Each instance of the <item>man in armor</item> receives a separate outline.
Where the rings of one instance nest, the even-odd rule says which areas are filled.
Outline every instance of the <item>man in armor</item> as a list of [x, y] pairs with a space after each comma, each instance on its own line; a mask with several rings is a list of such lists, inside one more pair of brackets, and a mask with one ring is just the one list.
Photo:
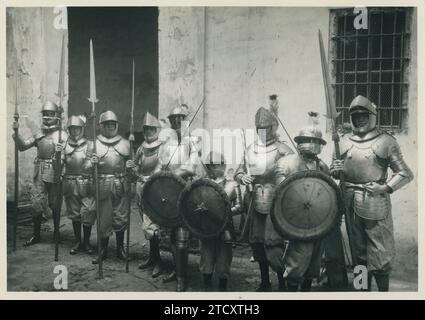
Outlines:
[[[255, 118], [255, 124], [259, 138], [251, 145], [247, 149], [243, 160], [235, 174], [235, 179], [239, 184], [250, 186], [254, 189], [249, 195], [249, 209], [247, 220], [245, 224], [247, 226], [243, 232], [248, 234], [248, 239], [253, 251], [254, 258], [259, 264], [261, 276], [261, 283], [257, 291], [271, 291], [271, 285], [269, 277], [269, 264], [267, 259], [264, 245], [265, 241], [265, 236], [269, 231], [266, 227], [266, 219], [270, 212], [276, 184], [276, 163], [280, 158], [285, 157], [294, 152], [283, 142], [279, 141], [276, 132], [278, 127], [278, 123], [274, 113], [262, 107], [257, 112]], [[278, 272], [279, 288], [283, 289], [284, 285], [283, 274]], [[284, 246], [284, 239], [278, 239], [276, 245]]]
[[[101, 128], [101, 134], [97, 135], [96, 144], [97, 152], [95, 155], [93, 148], [88, 149], [85, 164], [87, 170], [91, 169], [95, 163], [98, 167], [99, 199], [99, 208], [101, 247], [101, 258], [106, 260], [109, 238], [113, 231], [116, 235], [116, 254], [118, 259], [125, 261], [127, 253], [124, 248], [124, 233], [128, 225], [128, 201], [130, 201], [126, 172], [126, 162], [130, 156], [130, 145], [129, 141], [118, 134], [118, 119], [114, 112], [110, 111], [106, 111], [99, 116], [99, 124]], [[99, 260], [95, 259], [92, 263], [97, 264]]]
[[[40, 242], [40, 236], [41, 224], [43, 217], [50, 208], [54, 220], [60, 218], [60, 214], [62, 203], [62, 190], [60, 172], [57, 174], [55, 166], [55, 153], [63, 150], [63, 142], [67, 140], [67, 135], [65, 131], [61, 133], [62, 141], [59, 141], [59, 129], [60, 131], [59, 121], [61, 114], [58, 106], [50, 100], [44, 103], [41, 111], [42, 115], [42, 125], [40, 131], [25, 141], [22, 136], [13, 134], [13, 138], [17, 143], [19, 151], [24, 151], [35, 146], [37, 149], [37, 156], [34, 161], [34, 170], [33, 183], [30, 194], [32, 206], [33, 230], [33, 235], [29, 240], [24, 243], [24, 246], [29, 246]], [[15, 121], [12, 128], [18, 128], [19, 124]]]
[[[161, 138], [165, 140], [160, 149], [160, 158], [163, 166], [162, 169], [170, 171], [181, 177], [187, 181], [193, 178], [195, 175], [196, 166], [199, 162], [199, 154], [193, 140], [188, 134], [188, 127], [181, 128], [188, 115], [188, 107], [185, 105], [180, 105], [172, 109], [168, 117], [171, 127], [168, 131], [169, 136]], [[176, 292], [185, 291], [186, 287], [186, 283], [188, 256], [190, 234], [188, 229], [184, 226], [180, 226], [171, 230], [171, 245], [173, 254], [175, 271], [172, 271], [169, 275], [164, 278], [164, 283], [177, 280], [176, 287]]]
[[152, 277], [157, 278], [161, 273], [161, 263], [159, 243], [160, 243], [160, 229], [158, 225], [152, 222], [150, 218], [143, 212], [141, 195], [142, 189], [144, 184], [151, 175], [160, 171], [162, 166], [159, 157], [159, 150], [161, 142], [158, 138], [161, 126], [158, 120], [154, 116], [147, 112], [143, 120], [142, 127], [144, 137], [144, 141], [137, 151], [135, 157], [134, 161], [130, 160], [127, 161], [127, 168], [131, 169], [131, 173], [136, 179], [136, 190], [137, 202], [142, 220], [142, 226], [145, 238], [150, 242], [150, 253], [148, 259], [139, 265], [140, 270], [152, 266], [153, 268]]
[[[217, 238], [207, 239], [200, 239], [200, 270], [203, 275], [204, 287], [205, 291], [211, 291], [212, 287], [212, 278], [214, 270], [219, 279], [219, 291], [227, 291], [227, 284], [233, 255], [232, 250], [233, 239], [235, 232], [232, 220], [230, 220], [227, 227], [224, 230]], [[231, 204], [231, 208], [232, 216], [240, 213], [242, 199], [240, 189], [235, 181], [226, 179], [225, 174], [225, 170], [226, 166], [224, 156], [221, 154], [211, 152], [208, 156], [205, 162], [205, 166], [208, 178], [220, 185], [229, 197]]]
[[[84, 164], [86, 157], [87, 150], [91, 146], [91, 142], [84, 137], [85, 120], [81, 117], [76, 115], [69, 117], [67, 126], [68, 130], [69, 138], [65, 146], [63, 154], [64, 164], [64, 176], [63, 189], [65, 202], [69, 218], [71, 219], [76, 243], [70, 251], [70, 254], [75, 254], [79, 252], [85, 252], [92, 255], [93, 251], [90, 245], [90, 240], [91, 230], [95, 220], [94, 199], [89, 194], [90, 178], [84, 171]], [[81, 238], [81, 226], [83, 227], [83, 242]]]
[[[279, 246], [273, 245], [281, 238], [272, 226], [266, 228], [272, 231], [266, 237], [266, 251], [267, 257], [273, 269], [278, 272], [284, 272], [283, 276], [287, 283], [287, 290], [293, 292], [297, 291], [301, 284], [301, 291], [310, 291], [313, 279], [320, 275], [321, 253], [321, 239], [308, 241], [290, 240], [284, 250]], [[326, 142], [322, 137], [322, 133], [317, 126], [317, 114], [311, 113], [310, 116], [311, 124], [301, 129], [298, 135], [294, 139], [297, 144], [298, 153], [289, 155], [279, 160], [277, 164], [277, 184], [286, 179], [289, 175], [305, 170], [317, 170], [329, 173], [328, 167], [318, 156]], [[267, 224], [272, 224], [271, 219], [267, 219]]]
[[[368, 99], [360, 95], [352, 101], [349, 110], [352, 129], [352, 134], [345, 135], [341, 142], [341, 160], [334, 159], [331, 166], [331, 174], [337, 179], [343, 173], [346, 184], [346, 204], [348, 212], [352, 217], [353, 225], [353, 254], [360, 265], [365, 265], [369, 273], [368, 280], [369, 291], [373, 275], [379, 291], [388, 291], [391, 265], [395, 252], [392, 215], [391, 211], [390, 194], [404, 186], [413, 179], [413, 174], [404, 161], [399, 145], [394, 137], [376, 127], [376, 119], [377, 113], [376, 106]], [[388, 179], [389, 169], [392, 173]]]

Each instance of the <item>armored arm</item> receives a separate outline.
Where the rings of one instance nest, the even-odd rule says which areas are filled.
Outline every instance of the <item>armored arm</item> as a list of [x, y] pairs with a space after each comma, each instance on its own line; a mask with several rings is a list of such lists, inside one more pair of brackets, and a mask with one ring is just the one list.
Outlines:
[[413, 180], [413, 174], [411, 170], [407, 165], [404, 160], [398, 143], [394, 140], [393, 144], [389, 146], [388, 153], [389, 166], [393, 172], [393, 174], [390, 178], [386, 183], [390, 189], [390, 193], [391, 193], [401, 188]]
[[[193, 145], [192, 140], [189, 140], [188, 145], [189, 153], [189, 157], [186, 162], [181, 165], [175, 172], [175, 174], [183, 178], [184, 179], [186, 179], [192, 176], [196, 175], [196, 166], [199, 165], [199, 156], [197, 148]], [[191, 139], [191, 137], [188, 138]]]
[[235, 174], [234, 175], [234, 179], [237, 183], [242, 184], [243, 184], [242, 180], [241, 180], [243, 176], [247, 174], [246, 166], [245, 161], [245, 157], [242, 157], [242, 160], [240, 164], [236, 170]]
[[319, 170], [323, 172], [323, 173], [330, 174], [330, 168], [321, 160], [319, 160]]
[[295, 155], [290, 155], [286, 157], [282, 157], [277, 161], [275, 169], [275, 185], [279, 185], [282, 181], [284, 181], [289, 174], [290, 174], [291, 168], [294, 163], [297, 159]]
[[33, 136], [24, 141], [23, 137], [18, 133], [17, 134], [13, 134], [12, 136], [14, 140], [17, 144], [18, 148], [18, 150], [22, 152], [23, 151], [27, 150], [36, 145], [36, 136]]
[[231, 209], [232, 215], [237, 215], [241, 213], [242, 205], [242, 195], [240, 187], [240, 185], [236, 183], [233, 191], [232, 203], [232, 207]]
[[139, 171], [142, 164], [140, 162], [140, 158], [142, 157], [143, 153], [142, 146], [140, 146], [137, 150], [133, 160], [135, 166], [130, 168], [127, 167], [127, 173], [130, 180], [132, 182], [136, 181], [140, 176], [139, 173], [141, 171]]
[[94, 152], [94, 145], [93, 141], [89, 141], [88, 143], [85, 160], [83, 164], [83, 172], [84, 172], [89, 175], [91, 174], [93, 169], [93, 165], [91, 161], [91, 157], [93, 156]]

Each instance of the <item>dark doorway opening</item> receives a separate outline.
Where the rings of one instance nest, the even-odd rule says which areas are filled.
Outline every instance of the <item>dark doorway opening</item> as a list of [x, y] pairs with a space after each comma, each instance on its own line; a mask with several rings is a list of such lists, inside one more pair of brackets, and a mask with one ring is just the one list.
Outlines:
[[[128, 136], [130, 125], [132, 78], [132, 61], [135, 60], [136, 69], [135, 76], [135, 100], [134, 121], [136, 133], [141, 130], [141, 123], [144, 113], [148, 111], [156, 116], [158, 115], [158, 8], [154, 7], [69, 7], [68, 11], [69, 57], [69, 100], [68, 115], [85, 114], [91, 114], [91, 104], [87, 99], [89, 95], [89, 40], [93, 40], [96, 77], [96, 91], [99, 101], [96, 105], [96, 113], [98, 117], [102, 111], [111, 110], [117, 114], [119, 121], [119, 133], [124, 136]], [[90, 121], [85, 133], [88, 137], [92, 138], [92, 127]]]

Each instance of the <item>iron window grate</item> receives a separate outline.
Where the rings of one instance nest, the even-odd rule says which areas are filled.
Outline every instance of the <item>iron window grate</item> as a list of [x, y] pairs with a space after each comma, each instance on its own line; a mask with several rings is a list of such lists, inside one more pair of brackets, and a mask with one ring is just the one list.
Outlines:
[[368, 14], [368, 29], [354, 29], [354, 14], [345, 10], [341, 10], [342, 14], [336, 16], [335, 34], [331, 37], [334, 50], [334, 56], [332, 60], [335, 79], [334, 83], [336, 104], [337, 108], [343, 115], [337, 119], [339, 125], [350, 121], [348, 111], [349, 106], [353, 98], [359, 94], [368, 97], [377, 107], [377, 123], [379, 127], [397, 129], [401, 128], [406, 109], [403, 104], [403, 96], [409, 84], [405, 81], [404, 71], [408, 58], [405, 53], [406, 49], [406, 38], [410, 35], [406, 30], [406, 10], [398, 8], [391, 9], [387, 8], [383, 10], [370, 10]]

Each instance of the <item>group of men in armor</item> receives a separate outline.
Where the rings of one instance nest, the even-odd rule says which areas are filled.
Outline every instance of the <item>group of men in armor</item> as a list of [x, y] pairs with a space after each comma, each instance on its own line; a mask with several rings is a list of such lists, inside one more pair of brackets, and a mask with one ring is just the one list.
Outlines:
[[[306, 170], [316, 170], [338, 179], [344, 176], [346, 187], [345, 199], [347, 211], [353, 222], [353, 255], [358, 264], [367, 266], [370, 282], [374, 277], [379, 291], [388, 291], [391, 266], [395, 251], [390, 195], [414, 179], [412, 173], [404, 161], [396, 138], [376, 127], [377, 107], [365, 97], [359, 96], [353, 100], [349, 109], [352, 132], [341, 138], [341, 158], [334, 158], [329, 168], [319, 157], [326, 142], [314, 121], [302, 129], [295, 138], [297, 150], [292, 149], [280, 139], [277, 133], [279, 123], [273, 110], [261, 107], [255, 115], [255, 126], [258, 132], [258, 138], [247, 149], [233, 179], [225, 177], [226, 162], [222, 154], [212, 152], [202, 156], [195, 138], [188, 135], [181, 123], [188, 118], [188, 108], [185, 104], [174, 107], [168, 117], [171, 128], [163, 128], [157, 118], [146, 112], [142, 125], [144, 140], [130, 161], [130, 142], [118, 134], [118, 119], [114, 112], [106, 111], [99, 116], [100, 133], [94, 142], [84, 138], [85, 119], [79, 115], [68, 118], [67, 129], [59, 142], [59, 108], [53, 102], [46, 102], [42, 109], [43, 122], [40, 131], [26, 141], [18, 134], [13, 136], [21, 152], [32, 147], [37, 147], [34, 172], [34, 191], [31, 196], [33, 208], [33, 236], [23, 246], [28, 246], [40, 242], [40, 228], [43, 214], [50, 209], [55, 220], [60, 216], [62, 195], [65, 201], [67, 213], [72, 222], [76, 243], [71, 249], [70, 254], [85, 252], [89, 254], [94, 252], [90, 245], [90, 233], [96, 217], [92, 178], [94, 165], [98, 167], [99, 203], [98, 210], [101, 259], [108, 259], [108, 239], [114, 231], [116, 238], [117, 259], [125, 260], [128, 254], [124, 248], [124, 233], [128, 225], [128, 203], [131, 199], [130, 183], [136, 183], [136, 197], [141, 216], [144, 235], [150, 245], [149, 257], [138, 266], [142, 269], [152, 268], [152, 277], [158, 277], [163, 271], [160, 253], [161, 233], [170, 233], [174, 270], [163, 279], [167, 282], [176, 280], [176, 291], [185, 291], [187, 283], [187, 271], [190, 231], [184, 224], [171, 228], [166, 228], [153, 222], [143, 207], [142, 190], [151, 175], [166, 170], [178, 176], [188, 183], [202, 177], [209, 179], [221, 187], [230, 200], [232, 215], [246, 211], [246, 218], [242, 237], [248, 241], [260, 270], [261, 282], [257, 291], [272, 291], [269, 268], [276, 272], [280, 291], [310, 291], [312, 280], [318, 276], [323, 255], [332, 256], [331, 249], [326, 249], [326, 237], [307, 241], [287, 239], [277, 232], [270, 215], [276, 187], [292, 174]], [[200, 239], [200, 267], [206, 291], [211, 291], [214, 271], [218, 279], [218, 290], [226, 291], [232, 260], [232, 245], [235, 240], [235, 231], [231, 219], [223, 231], [214, 238]], [[62, 156], [62, 175], [55, 175], [55, 155], [58, 150]], [[241, 187], [246, 190], [243, 196]]]

